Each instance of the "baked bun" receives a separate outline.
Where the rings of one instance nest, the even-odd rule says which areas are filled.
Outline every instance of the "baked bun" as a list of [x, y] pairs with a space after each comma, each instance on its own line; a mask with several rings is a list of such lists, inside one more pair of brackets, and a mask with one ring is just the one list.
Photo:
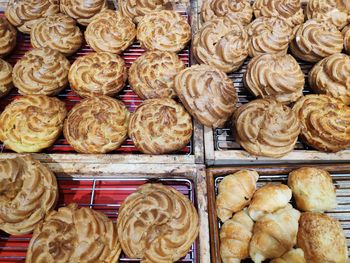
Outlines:
[[47, 48], [41, 48], [37, 49], [33, 49], [29, 51], [19, 60], [17, 62], [13, 70], [13, 79], [14, 85], [18, 88], [20, 93], [29, 95], [32, 94], [39, 94], [51, 96], [57, 94], [68, 85], [68, 74], [70, 67], [70, 63], [67, 58], [57, 51]]
[[12, 77], [12, 67], [9, 63], [4, 60], [0, 59], [0, 98], [3, 97], [9, 93], [13, 86]]
[[137, 38], [140, 42], [142, 47], [147, 50], [155, 50], [177, 52], [181, 51], [191, 39], [191, 28], [186, 19], [178, 13], [174, 11], [163, 10], [163, 11], [151, 13], [144, 16], [142, 20], [139, 23], [137, 29]]
[[130, 46], [133, 42], [136, 36], [136, 29], [135, 25], [129, 17], [123, 16], [116, 12], [112, 10], [107, 10], [98, 14], [93, 18], [91, 22], [87, 27], [85, 33], [85, 38], [90, 47], [97, 52], [109, 52], [119, 54]]
[[0, 161], [0, 229], [11, 235], [21, 235], [31, 233], [35, 227], [45, 216], [50, 210], [54, 208], [58, 199], [58, 189], [55, 175], [46, 167], [29, 156], [24, 157], [18, 157], [14, 159], [6, 159]]
[[113, 263], [118, 261], [121, 250], [116, 227], [110, 219], [102, 213], [85, 207], [79, 209], [76, 204], [71, 204], [67, 206], [59, 208], [58, 211], [53, 211], [48, 214], [43, 222], [36, 227], [30, 241], [26, 257], [26, 263], [43, 262], [53, 263], [80, 262], [96, 262]]
[[159, 184], [146, 184], [139, 187], [137, 191], [126, 198], [119, 210], [119, 214], [117, 223], [119, 240], [124, 253], [131, 259], [140, 258], [142, 262], [174, 262], [185, 256], [198, 235], [199, 229], [199, 221], [197, 212], [190, 200], [181, 193], [170, 187]]
[[344, 28], [342, 32], [344, 37], [344, 46], [346, 53], [350, 55], [350, 25]]
[[205, 65], [195, 65], [182, 71], [175, 77], [175, 90], [180, 99], [187, 110], [195, 118], [202, 124], [209, 127], [222, 127], [231, 116], [236, 108], [237, 94], [234, 86], [232, 82], [225, 73], [211, 66]]
[[127, 130], [129, 119], [129, 112], [123, 103], [113, 98], [105, 96], [89, 97], [75, 105], [69, 113], [64, 124], [64, 135], [70, 145], [79, 153], [105, 153], [117, 149], [125, 140], [127, 136]]
[[301, 138], [309, 145], [318, 150], [328, 152], [336, 152], [348, 148], [350, 145], [350, 107], [342, 103], [341, 101], [326, 95], [307, 95], [297, 101], [293, 108], [297, 115], [301, 123]]
[[182, 150], [191, 140], [193, 130], [191, 117], [182, 105], [171, 99], [162, 98], [164, 99], [153, 99], [145, 100], [136, 110], [132, 115], [130, 121], [128, 131], [129, 136], [133, 141], [135, 145], [141, 152], [149, 154], [162, 154]]
[[90, 53], [80, 57], [75, 60], [70, 69], [68, 78], [71, 88], [80, 96], [84, 98], [87, 97], [94, 97], [98, 95], [104, 95], [113, 96], [123, 89], [124, 86], [127, 79], [127, 71], [124, 60], [120, 56], [110, 53], [102, 52], [100, 53]]
[[323, 22], [314, 20], [307, 20], [304, 24], [300, 25], [296, 33], [296, 36], [290, 45], [290, 49], [293, 55], [297, 58], [310, 62], [317, 62], [324, 58], [336, 53], [340, 53], [343, 48], [343, 37], [341, 32], [333, 25], [327, 22]]
[[42, 95], [30, 95], [28, 96], [23, 96], [11, 102], [0, 115], [0, 139], [7, 147], [16, 152], [38, 152], [51, 146], [61, 134], [64, 120], [66, 116], [66, 111], [65, 104], [57, 98], [53, 98]]
[[4, 57], [10, 53], [15, 48], [16, 44], [17, 31], [16, 30], [4, 17], [0, 17], [0, 58]]
[[163, 98], [172, 98], [176, 97], [174, 80], [176, 75], [186, 67], [185, 65], [175, 53], [164, 51], [148, 51], [135, 60], [132, 64], [129, 70], [129, 81], [130, 85], [136, 94], [142, 99]]
[[36, 48], [47, 47], [58, 51], [67, 56], [68, 56], [74, 53], [79, 49], [82, 44], [83, 40], [83, 36], [80, 30], [76, 25], [75, 20], [63, 14], [58, 14], [45, 18], [41, 19], [33, 26], [30, 35], [32, 47]]
[[18, 28], [18, 30], [24, 33], [29, 34], [33, 26], [37, 21], [39, 19], [44, 17], [48, 17], [59, 13], [59, 0], [27, 0], [23, 1], [13, 0], [9, 0], [5, 13], [6, 18], [8, 19], [11, 24]]
[[245, 87], [249, 89], [252, 94], [256, 97], [263, 98], [269, 97], [275, 99], [280, 102], [288, 104], [289, 103], [294, 102], [302, 96], [305, 82], [304, 73], [303, 73], [299, 64], [291, 55], [265, 54], [253, 58], [249, 63], [244, 78]]
[[293, 249], [289, 251], [279, 258], [274, 259], [269, 263], [307, 263], [304, 257], [304, 253], [302, 249], [298, 248], [297, 249]]
[[214, 19], [205, 23], [197, 33], [194, 38], [193, 43], [193, 53], [198, 63], [207, 64], [217, 68], [222, 71], [226, 72], [231, 72], [236, 70], [241, 66], [248, 55], [248, 36], [244, 26], [238, 22], [234, 22], [227, 18]]
[[289, 107], [278, 102], [272, 99], [257, 99], [243, 105], [237, 109], [234, 115], [234, 130], [237, 142], [248, 152], [254, 155], [278, 158], [283, 156], [293, 150], [298, 138], [300, 131], [300, 122], [294, 112]]

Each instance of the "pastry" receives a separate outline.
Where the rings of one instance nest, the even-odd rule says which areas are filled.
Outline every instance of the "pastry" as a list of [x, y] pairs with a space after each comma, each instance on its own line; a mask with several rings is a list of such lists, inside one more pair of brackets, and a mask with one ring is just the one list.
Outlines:
[[255, 97], [264, 98], [269, 97], [274, 99], [279, 102], [288, 104], [294, 102], [302, 96], [305, 82], [304, 75], [298, 62], [290, 55], [266, 54], [253, 58], [249, 63], [244, 78], [244, 84]]
[[245, 259], [249, 257], [249, 245], [252, 235], [253, 227], [254, 223], [251, 218], [247, 215], [246, 211], [240, 211], [234, 215], [231, 219], [225, 222], [222, 226], [220, 230], [220, 253], [223, 263], [240, 263], [240, 260]]
[[70, 145], [79, 153], [105, 153], [117, 149], [125, 140], [127, 136], [127, 130], [129, 119], [129, 112], [123, 103], [113, 98], [105, 96], [99, 96], [88, 98], [75, 105], [69, 113], [64, 124], [64, 135]]
[[141, 152], [149, 154], [162, 154], [182, 150], [191, 140], [193, 130], [191, 116], [186, 111], [183, 106], [171, 99], [162, 98], [164, 99], [153, 99], [145, 100], [136, 110], [131, 117], [128, 129], [129, 136], [133, 141], [135, 145]]
[[327, 215], [319, 213], [308, 212], [300, 214], [299, 229], [297, 237], [297, 246], [301, 248], [304, 252], [306, 261], [310, 263], [331, 262], [329, 263], [344, 263], [348, 262], [348, 253], [346, 241], [341, 225], [336, 219], [332, 218]]
[[297, 29], [296, 36], [291, 43], [290, 48], [292, 54], [297, 58], [310, 62], [317, 62], [324, 58], [336, 53], [340, 53], [343, 48], [343, 37], [341, 32], [333, 25], [327, 22], [323, 22], [314, 20], [308, 20]]
[[307, 263], [304, 257], [304, 253], [302, 249], [298, 248], [297, 249], [293, 249], [286, 253], [281, 257], [273, 260], [269, 262], [271, 263]]
[[116, 227], [110, 219], [102, 213], [85, 207], [79, 209], [76, 204], [71, 204], [67, 206], [59, 208], [58, 211], [52, 211], [46, 216], [44, 221], [35, 228], [33, 235], [30, 241], [26, 257], [26, 263], [34, 263], [38, 262], [53, 263], [80, 262], [96, 262], [113, 263], [118, 261], [121, 250]]
[[9, 93], [13, 86], [12, 77], [12, 67], [9, 63], [4, 60], [0, 59], [0, 98], [3, 97]]
[[33, 26], [37, 21], [39, 19], [44, 17], [48, 17], [59, 13], [59, 0], [27, 0], [23, 1], [13, 0], [9, 0], [5, 13], [6, 18], [8, 19], [11, 24], [18, 28], [18, 30], [24, 33], [29, 34]]
[[142, 99], [163, 98], [172, 98], [176, 97], [174, 80], [176, 75], [186, 67], [185, 65], [175, 53], [163, 51], [149, 51], [142, 55], [133, 62], [129, 70], [129, 81], [130, 85], [136, 94]]
[[273, 213], [277, 210], [282, 208], [286, 206], [291, 199], [292, 195], [291, 189], [287, 186], [283, 184], [276, 184], [268, 183], [262, 187], [257, 190], [254, 194], [248, 209], [249, 214], [252, 219], [256, 221], [263, 217], [264, 215], [269, 213]]
[[335, 98], [339, 99], [345, 104], [350, 105], [350, 57], [347, 55], [338, 53], [325, 58], [316, 64], [309, 73], [309, 80], [310, 88], [315, 92], [329, 95]]
[[124, 86], [127, 79], [127, 71], [124, 60], [120, 56], [110, 53], [102, 52], [100, 53], [90, 53], [80, 57], [75, 60], [70, 69], [68, 77], [71, 88], [80, 96], [84, 98], [89, 97], [94, 97], [98, 95], [104, 95], [113, 96], [123, 89]]
[[272, 99], [257, 99], [243, 105], [236, 110], [234, 114], [234, 130], [236, 141], [247, 151], [251, 154], [258, 156], [262, 156], [278, 158], [283, 156], [293, 150], [299, 135], [301, 126], [296, 114], [288, 107]]
[[285, 55], [287, 52], [289, 44], [293, 38], [293, 29], [285, 21], [280, 19], [276, 17], [268, 18], [270, 17], [259, 17], [250, 24], [246, 28], [249, 38], [249, 47], [248, 51], [250, 57], [252, 57], [268, 53], [269, 54], [274, 54]]
[[335, 188], [332, 181], [332, 177], [330, 175], [327, 171], [322, 169], [314, 168], [303, 167], [293, 171], [289, 174], [288, 181], [288, 185], [291, 189], [298, 209], [304, 211], [315, 211], [321, 212], [329, 210], [336, 208], [337, 205]]
[[34, 48], [47, 47], [58, 51], [67, 56], [68, 56], [74, 53], [79, 49], [82, 44], [83, 40], [83, 36], [80, 30], [76, 25], [75, 20], [63, 14], [58, 14], [46, 18], [40, 19], [37, 23], [33, 25], [30, 35], [31, 43]]
[[201, 11], [201, 16], [203, 21], [206, 22], [213, 19], [227, 17], [233, 21], [238, 21], [245, 25], [249, 24], [252, 19], [253, 15], [253, 10], [248, 0], [204, 0]]
[[218, 18], [206, 22], [196, 34], [193, 41], [193, 53], [198, 63], [207, 64], [227, 73], [237, 70], [241, 66], [248, 55], [248, 36], [244, 27], [238, 22], [231, 21], [229, 18]]
[[187, 197], [173, 188], [159, 184], [146, 184], [139, 187], [137, 191], [126, 198], [119, 210], [119, 214], [117, 223], [119, 240], [124, 253], [131, 259], [140, 258], [142, 262], [174, 262], [185, 256], [198, 235], [199, 229], [199, 221], [197, 212], [194, 206]]
[[136, 36], [136, 29], [135, 25], [129, 17], [123, 16], [116, 12], [112, 10], [107, 10], [98, 14], [93, 18], [91, 22], [87, 27], [85, 33], [85, 38], [90, 47], [97, 52], [109, 52], [119, 54], [130, 46], [133, 42]]
[[224, 177], [224, 179], [219, 183], [218, 190], [218, 195], [216, 199], [216, 204], [217, 214], [221, 221], [225, 222], [232, 217], [233, 214], [241, 210], [250, 203], [252, 197], [256, 189], [256, 183], [259, 177], [259, 175], [256, 171], [252, 170], [242, 170], [235, 173]]
[[31, 233], [37, 224], [42, 221], [46, 214], [55, 207], [58, 199], [58, 189], [55, 175], [46, 167], [29, 156], [24, 157], [18, 157], [14, 159], [7, 159], [0, 161], [0, 229], [11, 235], [21, 235]]
[[142, 47], [147, 50], [154, 50], [167, 51], [178, 52], [182, 50], [191, 39], [191, 28], [186, 19], [178, 13], [174, 11], [163, 10], [163, 11], [151, 13], [144, 16], [142, 20], [139, 23], [137, 29], [137, 38], [140, 42]]
[[15, 48], [16, 44], [17, 31], [16, 30], [5, 18], [1, 17], [0, 18], [0, 58], [4, 57], [10, 53]]
[[30, 95], [28, 96], [22, 96], [10, 103], [0, 115], [0, 139], [7, 147], [16, 152], [38, 152], [51, 146], [61, 134], [64, 120], [66, 116], [66, 111], [65, 104], [57, 98], [53, 98], [42, 95]]
[[68, 74], [70, 67], [70, 63], [67, 58], [57, 51], [47, 48], [38, 48], [27, 52], [20, 60], [18, 60], [13, 70], [13, 83], [18, 88], [20, 93], [29, 95], [32, 94], [39, 94], [51, 96], [52, 95], [56, 95], [68, 85]]
[[232, 82], [225, 73], [211, 66], [205, 65], [195, 65], [182, 71], [175, 77], [175, 90], [186, 109], [190, 112], [192, 116], [205, 126], [216, 128], [217, 127], [222, 127], [228, 119], [229, 119], [236, 108], [237, 94], [234, 86]]
[[346, 53], [350, 55], [350, 25], [344, 28], [342, 32], [344, 37], [344, 46]]
[[339, 100], [333, 98], [327, 95], [306, 95], [297, 101], [293, 108], [297, 115], [301, 123], [301, 138], [309, 145], [318, 150], [328, 152], [336, 152], [348, 148], [350, 145], [350, 107], [344, 104]]

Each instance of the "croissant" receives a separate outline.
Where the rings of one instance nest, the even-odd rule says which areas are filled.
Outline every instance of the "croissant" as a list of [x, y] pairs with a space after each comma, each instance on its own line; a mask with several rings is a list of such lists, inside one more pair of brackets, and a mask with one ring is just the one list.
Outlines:
[[270, 263], [306, 263], [306, 261], [304, 257], [304, 253], [302, 249], [298, 248], [297, 249], [293, 249], [286, 253], [281, 257], [270, 261]]

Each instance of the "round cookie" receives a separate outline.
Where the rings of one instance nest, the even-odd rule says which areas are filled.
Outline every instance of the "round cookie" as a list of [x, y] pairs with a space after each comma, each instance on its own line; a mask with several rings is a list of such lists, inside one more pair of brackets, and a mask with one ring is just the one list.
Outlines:
[[0, 60], [0, 98], [3, 97], [9, 93], [13, 86], [12, 75], [12, 66], [7, 62], [1, 59]]
[[2, 58], [8, 55], [15, 48], [16, 44], [17, 31], [16, 30], [6, 19], [7, 18], [0, 17], [0, 58]]

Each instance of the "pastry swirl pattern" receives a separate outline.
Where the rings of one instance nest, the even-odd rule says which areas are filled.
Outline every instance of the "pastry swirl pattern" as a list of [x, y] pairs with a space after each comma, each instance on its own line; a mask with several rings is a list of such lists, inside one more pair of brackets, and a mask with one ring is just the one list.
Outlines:
[[0, 59], [0, 98], [8, 94], [10, 90], [11, 90], [13, 86], [12, 77], [12, 67], [9, 63], [4, 60]]
[[342, 31], [344, 39], [344, 46], [346, 53], [350, 55], [350, 25], [345, 27], [344, 27], [343, 31]]
[[16, 30], [5, 18], [1, 17], [0, 18], [0, 57], [3, 57], [9, 54], [15, 48], [16, 44], [17, 31]]

